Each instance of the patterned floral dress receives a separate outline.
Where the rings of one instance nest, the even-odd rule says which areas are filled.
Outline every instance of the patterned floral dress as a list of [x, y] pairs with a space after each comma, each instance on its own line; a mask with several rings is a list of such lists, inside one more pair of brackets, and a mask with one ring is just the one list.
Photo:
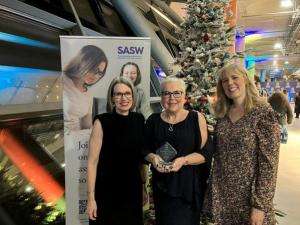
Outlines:
[[275, 225], [275, 218], [273, 208], [273, 199], [276, 185], [277, 171], [279, 158], [280, 136], [280, 132], [278, 122], [275, 113], [269, 105], [261, 105], [254, 108], [236, 122], [232, 122], [228, 116], [226, 116], [218, 121], [216, 128], [216, 142], [217, 147], [213, 164], [212, 173], [209, 182], [209, 189], [205, 203], [205, 212], [211, 215], [216, 225], [249, 225], [249, 218], [252, 206], [265, 212], [264, 225]]

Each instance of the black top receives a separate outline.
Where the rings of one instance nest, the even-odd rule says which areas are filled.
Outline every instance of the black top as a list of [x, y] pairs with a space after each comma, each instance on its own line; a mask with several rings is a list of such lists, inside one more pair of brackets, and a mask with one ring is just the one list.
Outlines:
[[298, 112], [299, 114], [300, 110], [300, 96], [296, 96], [295, 99], [295, 112], [297, 113]]
[[[94, 120], [99, 119], [101, 123], [103, 131], [103, 138], [101, 150], [99, 157], [99, 161], [97, 169], [97, 175], [95, 189], [95, 197], [96, 201], [100, 206], [100, 217], [104, 207], [116, 209], [120, 206], [120, 210], [126, 206], [131, 209], [138, 209], [139, 212], [142, 212], [142, 184], [140, 172], [140, 168], [142, 160], [141, 150], [143, 145], [144, 123], [144, 118], [140, 113], [130, 112], [128, 116], [124, 116], [114, 112], [110, 113], [106, 113], [96, 116]], [[113, 213], [109, 213], [111, 217], [119, 217]]]
[[[205, 148], [201, 149], [201, 135], [198, 120], [198, 113], [195, 111], [190, 111], [185, 120], [173, 125], [173, 131], [170, 131], [170, 124], [162, 120], [159, 113], [153, 114], [149, 117], [146, 123], [146, 130], [147, 150], [145, 154], [149, 154], [150, 152], [155, 153], [158, 148], [166, 142], [169, 142], [177, 151], [177, 157], [184, 156], [196, 152], [202, 154], [210, 163], [211, 153]], [[153, 168], [153, 185], [160, 190], [172, 197], [180, 197], [193, 204], [197, 207], [201, 207], [206, 186], [206, 181], [208, 177], [209, 169], [206, 163], [199, 165], [194, 165], [183, 166], [177, 173], [160, 173]]]

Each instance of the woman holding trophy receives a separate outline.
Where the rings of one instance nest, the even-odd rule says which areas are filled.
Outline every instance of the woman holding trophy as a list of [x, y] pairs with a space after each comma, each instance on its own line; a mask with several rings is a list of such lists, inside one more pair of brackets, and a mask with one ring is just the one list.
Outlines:
[[184, 81], [178, 78], [166, 78], [161, 84], [161, 103], [164, 109], [163, 113], [155, 113], [150, 116], [146, 123], [146, 138], [147, 146], [144, 158], [154, 166], [152, 180], [156, 222], [157, 225], [199, 225], [200, 215], [208, 174], [207, 166], [210, 161], [212, 153], [204, 148], [208, 135], [206, 121], [203, 115], [195, 111], [188, 111], [184, 109], [185, 97], [185, 85]]

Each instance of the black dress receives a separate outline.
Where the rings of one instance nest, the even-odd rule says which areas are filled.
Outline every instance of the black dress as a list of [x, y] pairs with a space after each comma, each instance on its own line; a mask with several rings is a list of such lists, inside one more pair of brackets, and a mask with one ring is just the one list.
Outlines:
[[111, 113], [106, 113], [96, 116], [94, 120], [99, 119], [101, 123], [103, 131], [103, 138], [101, 150], [99, 158], [95, 188], [95, 198], [98, 208], [97, 213], [98, 217], [96, 223], [90, 220], [90, 224], [117, 225], [143, 225], [142, 210], [142, 182], [140, 172], [140, 168], [142, 160], [142, 156], [141, 152], [143, 144], [144, 118], [140, 113], [130, 112], [128, 116], [118, 115], [115, 111]]
[[198, 119], [198, 113], [191, 110], [185, 120], [173, 125], [173, 131], [169, 131], [170, 125], [161, 119], [160, 114], [152, 114], [148, 119], [146, 123], [146, 130], [147, 150], [146, 154], [151, 152], [155, 153], [155, 150], [168, 141], [177, 151], [177, 157], [185, 156], [194, 152], [198, 152], [204, 156], [208, 162], [201, 165], [194, 165], [183, 166], [177, 173], [160, 173], [154, 169], [153, 170], [153, 194], [155, 207], [156, 223], [158, 225], [199, 225], [200, 215], [209, 172], [209, 164], [211, 157], [211, 153], [204, 148], [201, 151], [201, 137]]

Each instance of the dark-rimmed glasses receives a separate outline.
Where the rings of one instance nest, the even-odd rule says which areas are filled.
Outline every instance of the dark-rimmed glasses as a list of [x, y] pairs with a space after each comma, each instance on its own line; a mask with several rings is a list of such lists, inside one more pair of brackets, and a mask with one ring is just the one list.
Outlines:
[[113, 92], [113, 97], [116, 99], [121, 99], [123, 96], [127, 99], [132, 99], [132, 93], [130, 92], [123, 92], [125, 93], [121, 92], [115, 92], [114, 94]]
[[167, 91], [163, 91], [161, 92], [162, 96], [162, 97], [167, 98], [171, 98], [172, 95], [174, 98], [178, 98], [182, 97], [183, 93], [183, 91], [177, 91], [171, 92]]

